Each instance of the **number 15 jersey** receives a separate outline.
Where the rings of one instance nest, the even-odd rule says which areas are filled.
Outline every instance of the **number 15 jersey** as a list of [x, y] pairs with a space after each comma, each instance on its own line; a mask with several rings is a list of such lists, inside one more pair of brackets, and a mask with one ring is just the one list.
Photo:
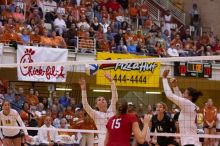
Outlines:
[[111, 118], [109, 120], [106, 126], [107, 129], [109, 134], [109, 138], [108, 141], [107, 146], [130, 146], [130, 144], [129, 142], [132, 131], [132, 125], [134, 122], [138, 122], [138, 120], [136, 116], [132, 114], [123, 114], [125, 115], [118, 116], [114, 116]]

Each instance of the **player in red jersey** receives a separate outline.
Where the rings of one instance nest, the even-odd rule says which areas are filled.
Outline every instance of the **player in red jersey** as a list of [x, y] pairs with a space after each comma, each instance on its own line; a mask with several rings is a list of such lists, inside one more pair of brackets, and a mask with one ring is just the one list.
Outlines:
[[143, 144], [145, 140], [145, 138], [147, 134], [149, 121], [150, 121], [150, 116], [145, 116], [143, 121], [144, 127], [142, 131], [140, 130], [137, 117], [135, 115], [131, 114], [127, 114], [128, 103], [127, 102], [125, 99], [121, 99], [117, 101], [116, 106], [117, 114], [111, 118], [109, 120], [106, 126], [107, 130], [105, 142], [105, 146], [130, 146], [129, 140], [130, 140], [131, 133], [133, 132], [136, 140], [137, 140], [138, 143]]

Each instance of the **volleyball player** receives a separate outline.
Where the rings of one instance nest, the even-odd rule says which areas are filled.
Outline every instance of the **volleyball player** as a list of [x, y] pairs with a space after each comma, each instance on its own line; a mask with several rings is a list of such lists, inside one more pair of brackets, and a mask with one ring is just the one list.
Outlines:
[[127, 113], [128, 105], [127, 101], [124, 99], [119, 99], [116, 104], [116, 114], [112, 117], [110, 118], [106, 126], [107, 130], [105, 141], [105, 146], [130, 146], [130, 137], [133, 131], [133, 133], [137, 142], [141, 144], [143, 144], [145, 140], [146, 134], [147, 136], [148, 127], [150, 120], [150, 116], [145, 115], [143, 122], [144, 126], [142, 131], [140, 130], [137, 117], [133, 114], [129, 114]]
[[[156, 104], [156, 110], [157, 114], [152, 116], [152, 120], [151, 121], [152, 125], [151, 128], [151, 132], [155, 132], [155, 130], [159, 133], [174, 133], [176, 128], [174, 122], [172, 120], [171, 116], [166, 113], [167, 107], [166, 103], [160, 102]], [[157, 137], [157, 145], [164, 146], [178, 146], [178, 142], [177, 144], [174, 140], [174, 137], [167, 137], [163, 136], [165, 137]]]
[[197, 128], [195, 123], [196, 115], [196, 108], [198, 107], [194, 104], [197, 100], [200, 95], [202, 95], [202, 93], [191, 87], [187, 88], [183, 94], [180, 92], [178, 86], [174, 87], [174, 91], [176, 94], [173, 93], [170, 87], [168, 82], [167, 77], [169, 73], [169, 71], [168, 69], [163, 71], [163, 85], [164, 91], [168, 99], [169, 99], [174, 102], [174, 103], [180, 107], [181, 111], [179, 116], [179, 120], [180, 134], [184, 135], [185, 136], [181, 136], [181, 145], [186, 146], [201, 146], [201, 143], [199, 142], [199, 138], [197, 134]]
[[[25, 126], [20, 116], [16, 110], [12, 109], [11, 110], [10, 102], [5, 100], [2, 105], [2, 110], [0, 113], [0, 122], [2, 126], [20, 126], [24, 128], [25, 128]], [[3, 128], [0, 131], [0, 135], [2, 140], [3, 138], [3, 145], [6, 146], [21, 146], [22, 138], [23, 134], [20, 129], [11, 129]], [[28, 135], [27, 130], [23, 130], [25, 137], [26, 140], [29, 140], [29, 136]]]
[[[108, 109], [107, 108], [107, 102], [105, 98], [101, 96], [96, 99], [96, 106], [98, 110], [98, 111], [91, 108], [91, 107], [88, 103], [87, 98], [86, 87], [86, 83], [85, 79], [80, 79], [79, 83], [82, 91], [82, 101], [83, 107], [85, 110], [94, 121], [98, 130], [102, 131], [106, 131], [106, 127], [105, 127], [109, 118], [113, 116], [116, 111], [116, 103], [118, 99], [117, 89], [115, 83], [112, 78], [110, 74], [104, 74], [106, 78], [110, 81], [111, 85], [111, 89], [112, 95], [111, 103]], [[103, 146], [104, 144], [105, 134], [103, 133], [99, 133], [98, 136], [99, 140], [98, 141], [98, 146]]]

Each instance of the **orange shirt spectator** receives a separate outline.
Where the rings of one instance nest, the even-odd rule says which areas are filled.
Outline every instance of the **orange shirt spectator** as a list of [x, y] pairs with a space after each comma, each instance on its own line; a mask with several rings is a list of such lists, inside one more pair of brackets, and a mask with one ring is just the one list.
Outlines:
[[8, 20], [9, 18], [13, 18], [13, 14], [11, 13], [9, 8], [5, 8], [7, 9], [1, 13], [3, 14], [1, 14], [3, 18], [3, 20]]
[[208, 101], [206, 105], [203, 110], [204, 120], [204, 124], [205, 128], [214, 128], [216, 123], [215, 123], [217, 119], [217, 109], [213, 104], [212, 99], [208, 99]]
[[44, 28], [43, 35], [42, 37], [41, 35], [40, 43], [41, 45], [46, 46], [52, 46], [52, 42], [51, 38], [48, 37], [48, 31], [45, 29]]
[[116, 0], [110, 0], [106, 5], [108, 9], [110, 8], [114, 11], [119, 11], [120, 5]]
[[131, 33], [131, 29], [129, 27], [127, 30], [127, 33], [125, 33], [125, 41], [127, 42], [133, 40], [137, 40], [136, 37], [136, 35]]
[[38, 98], [35, 94], [34, 96], [34, 89], [30, 88], [29, 93], [29, 94], [26, 98], [26, 102], [29, 103], [30, 106], [37, 106], [39, 102]]
[[205, 45], [211, 44], [210, 43], [210, 39], [207, 33], [205, 32], [203, 32], [202, 36], [200, 38], [200, 44]]
[[7, 43], [12, 42], [10, 41], [14, 41], [18, 43], [19, 44], [23, 44], [23, 42], [20, 36], [12, 29], [6, 29], [8, 30], [4, 32], [3, 37], [5, 40], [3, 40]]
[[102, 17], [108, 19], [109, 15], [109, 11], [108, 13], [106, 6], [102, 6], [102, 12], [101, 10]]
[[34, 33], [30, 35], [30, 40], [31, 44], [39, 44], [41, 40], [41, 36], [39, 34], [39, 28], [37, 27], [35, 28], [34, 29]]
[[137, 17], [138, 13], [138, 10], [136, 6], [134, 5], [136, 4], [132, 4], [129, 8], [129, 12], [131, 17]]
[[140, 29], [138, 32], [137, 30], [136, 40], [134, 41], [137, 41], [143, 44], [145, 43], [144, 35], [142, 35]]
[[176, 46], [178, 43], [182, 49], [183, 45], [183, 44], [181, 40], [180, 39], [180, 35], [178, 33], [175, 38], [172, 40], [170, 44]]
[[51, 39], [52, 45], [53, 47], [57, 47], [66, 48], [66, 44], [63, 38], [64, 37], [59, 36], [56, 36], [56, 32], [54, 30], [52, 33], [52, 38]]

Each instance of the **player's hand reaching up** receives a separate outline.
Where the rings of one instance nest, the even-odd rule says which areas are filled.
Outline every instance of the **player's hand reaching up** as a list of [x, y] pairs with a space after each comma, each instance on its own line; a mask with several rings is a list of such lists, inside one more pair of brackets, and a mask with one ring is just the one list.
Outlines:
[[110, 74], [106, 72], [104, 72], [104, 75], [111, 83], [113, 80]]
[[149, 124], [151, 120], [151, 118], [152, 116], [148, 114], [147, 113], [144, 117], [143, 122], [142, 120], [143, 124], [149, 125]]
[[168, 75], [170, 71], [169, 69], [165, 69], [163, 73], [163, 78], [167, 78]]
[[176, 78], [172, 78], [171, 77], [170, 82], [172, 86], [173, 87], [177, 87], [177, 79]]
[[79, 84], [81, 88], [81, 90], [86, 90], [86, 82], [84, 78], [82, 78], [79, 80]]

